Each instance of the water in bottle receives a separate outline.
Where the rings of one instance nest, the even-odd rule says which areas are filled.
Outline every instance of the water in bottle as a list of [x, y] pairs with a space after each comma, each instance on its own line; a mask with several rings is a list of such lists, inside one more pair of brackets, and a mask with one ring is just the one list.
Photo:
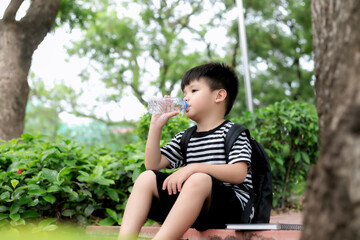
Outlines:
[[187, 105], [186, 101], [185, 101], [180, 98], [176, 98], [168, 97], [160, 98], [154, 97], [149, 99], [148, 106], [149, 112], [152, 114], [157, 114], [173, 112], [177, 111], [178, 112], [186, 111]]

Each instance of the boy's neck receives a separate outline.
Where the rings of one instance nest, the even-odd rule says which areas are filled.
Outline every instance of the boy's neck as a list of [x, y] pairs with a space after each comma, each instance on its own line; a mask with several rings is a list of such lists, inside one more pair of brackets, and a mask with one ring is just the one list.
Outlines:
[[225, 120], [224, 118], [219, 118], [211, 119], [213, 118], [208, 118], [201, 121], [197, 122], [197, 132], [203, 132], [208, 131], [214, 129], [222, 124]]

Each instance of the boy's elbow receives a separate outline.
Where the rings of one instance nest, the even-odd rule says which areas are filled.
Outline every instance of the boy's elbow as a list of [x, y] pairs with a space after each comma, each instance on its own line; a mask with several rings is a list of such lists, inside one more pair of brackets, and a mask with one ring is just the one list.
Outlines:
[[235, 184], [240, 184], [244, 182], [247, 176], [247, 172], [248, 168], [247, 164], [243, 162], [239, 162], [241, 163], [236, 163], [235, 166], [236, 166], [234, 170], [235, 170], [236, 174], [234, 174], [233, 180]]
[[145, 169], [148, 170], [160, 170], [162, 169], [160, 165], [158, 164], [156, 164], [148, 162], [145, 160]]
[[233, 182], [234, 180], [234, 184], [240, 184], [244, 182], [246, 178], [246, 173], [244, 177], [243, 174], [238, 174], [238, 176], [234, 177]]
[[153, 165], [154, 164], [152, 164], [147, 161], [146, 160], [145, 158], [145, 169], [148, 170], [156, 170]]
[[155, 168], [150, 165], [145, 163], [145, 169], [148, 170], [157, 170]]

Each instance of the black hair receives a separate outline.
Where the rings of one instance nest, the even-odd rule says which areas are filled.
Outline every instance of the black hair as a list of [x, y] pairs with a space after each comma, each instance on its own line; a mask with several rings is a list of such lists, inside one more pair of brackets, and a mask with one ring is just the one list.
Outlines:
[[208, 63], [193, 68], [187, 71], [183, 77], [181, 81], [181, 88], [183, 92], [185, 87], [185, 86], [189, 85], [193, 80], [198, 80], [203, 77], [207, 83], [212, 91], [220, 89], [225, 89], [227, 93], [226, 102], [226, 109], [225, 116], [230, 113], [238, 93], [239, 84], [237, 75], [231, 67], [223, 63]]

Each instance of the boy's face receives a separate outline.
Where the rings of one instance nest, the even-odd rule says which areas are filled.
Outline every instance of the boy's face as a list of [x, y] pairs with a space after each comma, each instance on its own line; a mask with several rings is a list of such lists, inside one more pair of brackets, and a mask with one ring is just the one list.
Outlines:
[[210, 112], [214, 111], [214, 106], [216, 98], [218, 91], [216, 90], [212, 91], [204, 78], [199, 79], [191, 80], [190, 84], [185, 86], [183, 92], [184, 96], [184, 100], [187, 100], [188, 106], [185, 112], [188, 118], [192, 119], [193, 121], [198, 122], [202, 119], [207, 117]]

